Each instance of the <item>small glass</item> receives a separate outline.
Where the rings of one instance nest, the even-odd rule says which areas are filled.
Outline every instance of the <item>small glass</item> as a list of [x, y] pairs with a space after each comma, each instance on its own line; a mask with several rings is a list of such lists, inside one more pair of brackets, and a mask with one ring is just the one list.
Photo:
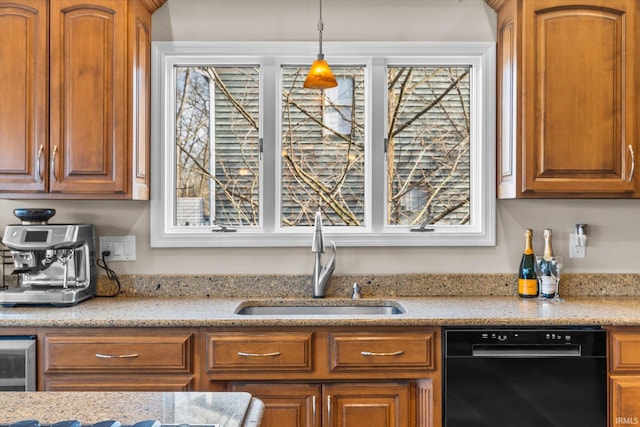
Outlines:
[[555, 271], [556, 279], [556, 294], [554, 298], [555, 301], [561, 302], [564, 301], [560, 298], [559, 291], [559, 284], [562, 268], [563, 270], [563, 260], [562, 256], [555, 256], [553, 257], [552, 258], [552, 267]]
[[536, 273], [538, 277], [539, 289], [539, 299], [547, 301], [562, 302], [562, 300], [559, 295], [559, 283], [562, 267], [563, 269], [563, 260], [561, 256], [552, 256], [549, 261], [549, 268], [544, 272], [542, 266], [543, 256], [536, 256]]

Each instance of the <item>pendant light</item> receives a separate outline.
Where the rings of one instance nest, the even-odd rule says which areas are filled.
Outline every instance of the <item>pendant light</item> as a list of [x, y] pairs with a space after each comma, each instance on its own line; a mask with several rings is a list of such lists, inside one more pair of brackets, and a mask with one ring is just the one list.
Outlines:
[[320, 10], [318, 25], [319, 37], [319, 52], [316, 59], [312, 64], [304, 83], [304, 88], [313, 89], [326, 89], [336, 87], [338, 84], [328, 64], [324, 59], [324, 56], [322, 52], [322, 33], [323, 29], [322, 14], [322, 0], [319, 0]]

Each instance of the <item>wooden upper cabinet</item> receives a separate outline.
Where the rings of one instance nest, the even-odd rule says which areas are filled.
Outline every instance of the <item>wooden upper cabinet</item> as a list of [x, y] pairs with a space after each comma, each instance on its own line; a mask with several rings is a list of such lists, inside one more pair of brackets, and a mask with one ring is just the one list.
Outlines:
[[638, 76], [637, 19], [636, 0], [612, 0], [605, 2], [597, 0], [487, 0], [498, 12], [498, 198], [534, 197], [636, 197], [640, 195], [640, 183], [635, 168], [635, 155], [639, 153], [635, 125], [639, 111], [635, 102]]
[[127, 116], [130, 144], [128, 148], [131, 158], [131, 174], [130, 179], [132, 199], [146, 200], [150, 199], [150, 185], [151, 113], [150, 109], [151, 101], [151, 13], [162, 5], [167, 0], [144, 0], [130, 3], [131, 10], [129, 16], [127, 33], [130, 40], [128, 44], [128, 57], [131, 64], [131, 74], [128, 80], [127, 91], [127, 103], [130, 107], [130, 112]]
[[89, 3], [78, 4], [77, 0], [50, 0], [50, 68], [51, 78], [50, 145], [51, 155], [50, 192], [112, 193], [125, 194], [126, 162], [126, 103], [125, 69], [126, 63], [126, 3], [119, 0], [93, 0]]
[[22, 0], [18, 1], [0, 1], [0, 83], [0, 192], [10, 189], [19, 189], [31, 192], [45, 191], [48, 184], [47, 165], [44, 161], [48, 155], [47, 129], [48, 119], [48, 71], [47, 0]]
[[[150, 43], [151, 13], [166, 0], [9, 0], [0, 0], [0, 19], [7, 20], [11, 31], [0, 36], [0, 60], [3, 64], [2, 93], [9, 94], [0, 103], [0, 138], [3, 154], [0, 161], [0, 197], [149, 199], [150, 61]], [[20, 17], [15, 10], [27, 10]], [[22, 52], [25, 45], [29, 47], [28, 52]]]

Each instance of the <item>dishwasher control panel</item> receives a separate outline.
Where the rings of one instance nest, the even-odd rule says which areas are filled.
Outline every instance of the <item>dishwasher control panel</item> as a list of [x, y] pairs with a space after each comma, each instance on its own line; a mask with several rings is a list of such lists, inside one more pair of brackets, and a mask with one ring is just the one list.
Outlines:
[[606, 356], [606, 332], [599, 328], [524, 328], [520, 329], [502, 328], [489, 329], [485, 328], [444, 328], [443, 332], [445, 352], [445, 356], [467, 356], [472, 354], [474, 349], [480, 347], [485, 348], [512, 347], [523, 346], [530, 347], [571, 346], [580, 349], [580, 355]]
[[544, 338], [544, 342], [551, 343], [572, 343], [573, 335], [572, 331], [566, 331], [548, 332], [540, 334], [536, 333], [531, 336], [521, 331], [512, 331], [510, 332], [499, 331], [495, 332], [481, 332], [480, 337], [483, 342], [497, 342], [501, 343], [514, 342], [522, 343], [531, 341], [532, 338], [539, 342], [543, 342], [542, 338]]

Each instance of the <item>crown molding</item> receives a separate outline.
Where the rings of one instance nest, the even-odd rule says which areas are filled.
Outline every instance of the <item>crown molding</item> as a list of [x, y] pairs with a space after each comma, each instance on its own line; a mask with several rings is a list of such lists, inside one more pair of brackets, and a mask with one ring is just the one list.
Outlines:
[[485, 0], [486, 3], [496, 11], [497, 11], [508, 1], [506, 0]]
[[164, 4], [168, 0], [140, 0], [142, 4], [146, 7], [149, 12], [152, 13], [154, 12]]

